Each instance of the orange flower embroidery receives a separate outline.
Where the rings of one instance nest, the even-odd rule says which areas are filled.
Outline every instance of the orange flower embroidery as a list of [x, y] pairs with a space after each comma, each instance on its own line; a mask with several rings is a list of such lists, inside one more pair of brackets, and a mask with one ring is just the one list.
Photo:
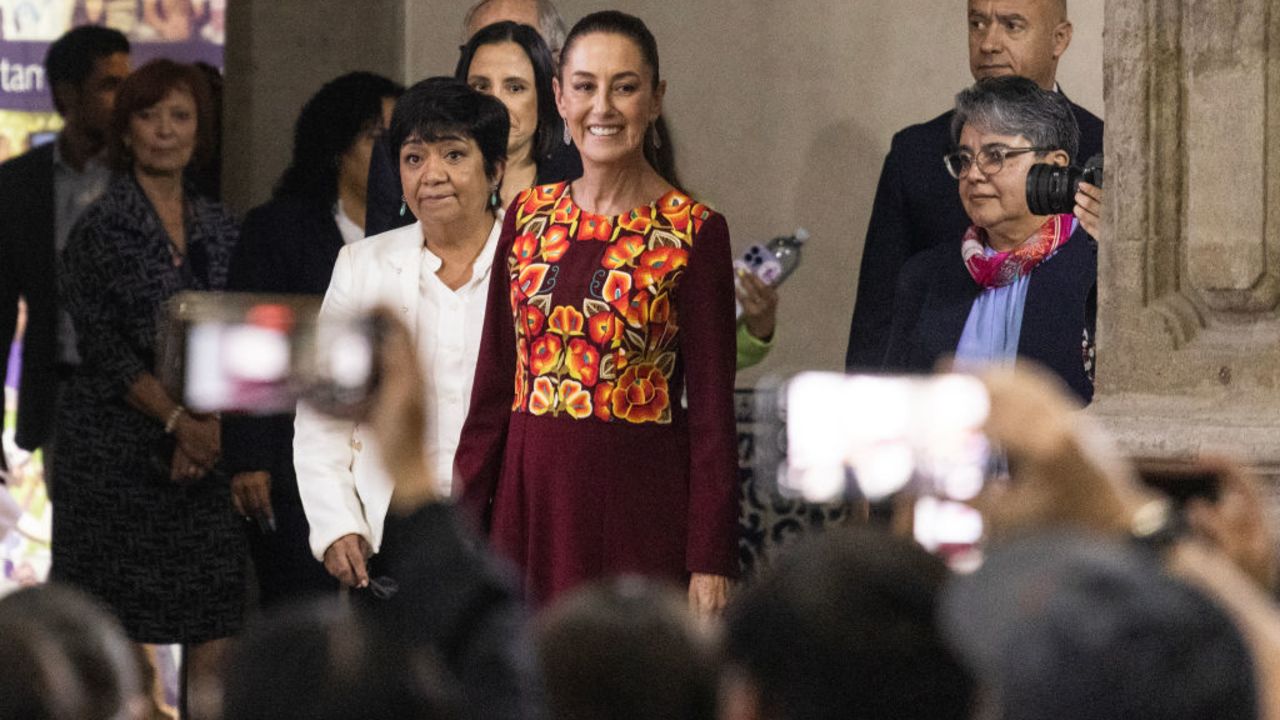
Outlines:
[[594, 343], [603, 346], [616, 340], [622, 330], [621, 324], [616, 315], [611, 311], [603, 311], [591, 317], [588, 321], [588, 333]]
[[690, 215], [692, 219], [693, 227], [693, 232], [695, 235], [700, 232], [702, 226], [705, 221], [710, 218], [712, 211], [708, 207], [701, 203], [694, 203], [690, 210]]
[[562, 185], [547, 185], [531, 188], [523, 191], [517, 200], [519, 207], [517, 218], [518, 222], [535, 214], [540, 210], [552, 204], [563, 187]]
[[602, 216], [586, 215], [581, 221], [578, 228], [577, 240], [593, 240], [608, 241], [611, 237], [613, 232], [613, 228], [607, 217]]
[[633, 423], [657, 422], [669, 408], [668, 388], [667, 379], [655, 365], [646, 363], [631, 366], [620, 377], [611, 398], [613, 415]]
[[546, 229], [541, 240], [541, 248], [542, 258], [545, 262], [552, 263], [559, 261], [569, 247], [569, 238], [567, 229], [562, 226], [556, 225]]
[[521, 322], [525, 337], [532, 337], [541, 334], [546, 317], [538, 307], [527, 304], [522, 307], [521, 314]]
[[636, 209], [624, 216], [619, 218], [618, 224], [619, 228], [638, 235], [643, 236], [648, 233], [653, 223], [652, 210], [649, 206]]
[[591, 393], [583, 388], [581, 384], [573, 380], [564, 380], [560, 386], [560, 397], [566, 411], [570, 416], [576, 419], [583, 419], [592, 415], [593, 410]]
[[611, 269], [609, 272], [602, 290], [602, 295], [604, 300], [611, 303], [625, 298], [632, 288], [633, 284], [632, 277], [628, 273]]
[[530, 368], [535, 375], [541, 376], [553, 371], [560, 365], [562, 356], [563, 344], [560, 338], [552, 334], [547, 334], [534, 341], [531, 347], [531, 355], [529, 360]]
[[603, 267], [610, 269], [620, 268], [630, 263], [634, 258], [642, 253], [646, 247], [644, 238], [638, 235], [624, 235], [606, 249], [602, 261]]
[[514, 240], [512, 250], [512, 256], [515, 260], [517, 267], [524, 268], [532, 262], [537, 251], [537, 240], [532, 233], [525, 233], [520, 235]]
[[664, 218], [669, 222], [673, 230], [679, 234], [687, 235], [690, 221], [689, 212], [691, 201], [689, 197], [678, 192], [673, 192], [664, 197], [660, 205], [659, 209]]
[[514, 284], [513, 291], [519, 301], [537, 294], [546, 278], [549, 268], [548, 264], [536, 263], [527, 266], [520, 271]]
[[549, 377], [538, 377], [534, 380], [532, 393], [529, 399], [529, 412], [534, 415], [540, 416], [552, 411], [556, 404], [557, 390]]
[[650, 294], [646, 291], [642, 290], [635, 293], [629, 298], [623, 298], [610, 303], [623, 317], [628, 325], [639, 328], [648, 322]]
[[594, 345], [582, 338], [575, 338], [569, 342], [566, 357], [566, 364], [571, 376], [579, 380], [588, 387], [594, 386], [598, 380], [600, 355]]
[[634, 274], [636, 285], [642, 288], [650, 288], [655, 286], [668, 274], [676, 269], [687, 266], [688, 254], [684, 249], [663, 246], [644, 252], [640, 257], [637, 268]]
[[580, 209], [573, 203], [571, 197], [566, 192], [557, 203], [552, 211], [551, 222], [555, 224], [571, 226], [576, 222], [580, 214]]
[[578, 336], [583, 334], [585, 320], [581, 312], [571, 306], [558, 306], [552, 310], [548, 324], [549, 331], [566, 337], [571, 336]]
[[527, 372], [524, 362], [517, 362], [515, 375], [513, 400], [511, 408], [513, 412], [521, 409], [525, 403], [527, 390]]
[[609, 409], [610, 399], [614, 389], [612, 383], [605, 382], [596, 386], [594, 391], [595, 413], [596, 418], [603, 421], [610, 421], [612, 416]]

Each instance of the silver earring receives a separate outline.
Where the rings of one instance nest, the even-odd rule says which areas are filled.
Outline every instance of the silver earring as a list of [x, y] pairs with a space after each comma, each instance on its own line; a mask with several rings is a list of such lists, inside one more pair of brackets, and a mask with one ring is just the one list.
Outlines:
[[572, 144], [572, 137], [567, 122], [563, 126], [563, 141], [566, 146]]
[[656, 123], [654, 123], [649, 126], [649, 131], [654, 149], [658, 149], [662, 147], [661, 137], [656, 128]]
[[402, 196], [399, 210], [399, 214], [402, 218], [406, 214], [407, 208], [407, 202], [403, 196]]

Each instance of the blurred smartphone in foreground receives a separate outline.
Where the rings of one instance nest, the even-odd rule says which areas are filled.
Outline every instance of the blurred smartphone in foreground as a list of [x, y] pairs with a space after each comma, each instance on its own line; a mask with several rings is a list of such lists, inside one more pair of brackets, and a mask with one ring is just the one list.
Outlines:
[[981, 515], [964, 503], [980, 493], [992, 468], [991, 446], [982, 430], [991, 406], [984, 385], [969, 375], [899, 376], [847, 375], [836, 373], [803, 373], [763, 390], [759, 396], [756, 478], [773, 479], [780, 495], [817, 503], [866, 499], [875, 504], [904, 491], [918, 498], [914, 512], [915, 537], [927, 548], [945, 555], [973, 547], [982, 537]]
[[162, 380], [192, 411], [252, 414], [291, 412], [299, 399], [305, 399], [326, 413], [343, 417], [359, 415], [371, 395], [376, 381], [376, 328], [368, 317], [332, 322], [321, 328], [317, 323], [320, 301], [314, 297], [224, 293], [193, 293], [182, 293], [170, 301], [166, 334], [162, 344]]

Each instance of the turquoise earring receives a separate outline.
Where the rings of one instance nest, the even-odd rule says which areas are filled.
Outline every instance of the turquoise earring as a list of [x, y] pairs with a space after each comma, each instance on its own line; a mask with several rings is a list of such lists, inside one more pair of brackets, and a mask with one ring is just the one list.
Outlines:
[[491, 209], [496, 209], [500, 207], [501, 203], [501, 199], [496, 185], [492, 190], [489, 202]]
[[403, 217], [406, 213], [407, 209], [407, 203], [404, 197], [402, 195], [399, 211], [399, 216]]

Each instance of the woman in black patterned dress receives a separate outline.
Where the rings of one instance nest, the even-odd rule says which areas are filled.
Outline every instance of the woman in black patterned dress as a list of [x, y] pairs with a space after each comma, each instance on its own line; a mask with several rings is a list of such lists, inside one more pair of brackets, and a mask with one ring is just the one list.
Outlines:
[[118, 173], [104, 196], [85, 211], [71, 231], [59, 276], [60, 294], [74, 321], [82, 361], [59, 404], [60, 441], [53, 501], [53, 577], [90, 591], [112, 607], [134, 642], [186, 644], [192, 677], [221, 654], [221, 640], [239, 630], [244, 607], [244, 538], [231, 505], [227, 478], [215, 467], [221, 450], [218, 419], [189, 413], [165, 391], [155, 375], [157, 326], [164, 302], [179, 291], [222, 289], [238, 227], [222, 206], [195, 194], [183, 174], [209, 154], [209, 105], [203, 80], [192, 67], [162, 60], [142, 67], [121, 84], [115, 106], [109, 148]]

